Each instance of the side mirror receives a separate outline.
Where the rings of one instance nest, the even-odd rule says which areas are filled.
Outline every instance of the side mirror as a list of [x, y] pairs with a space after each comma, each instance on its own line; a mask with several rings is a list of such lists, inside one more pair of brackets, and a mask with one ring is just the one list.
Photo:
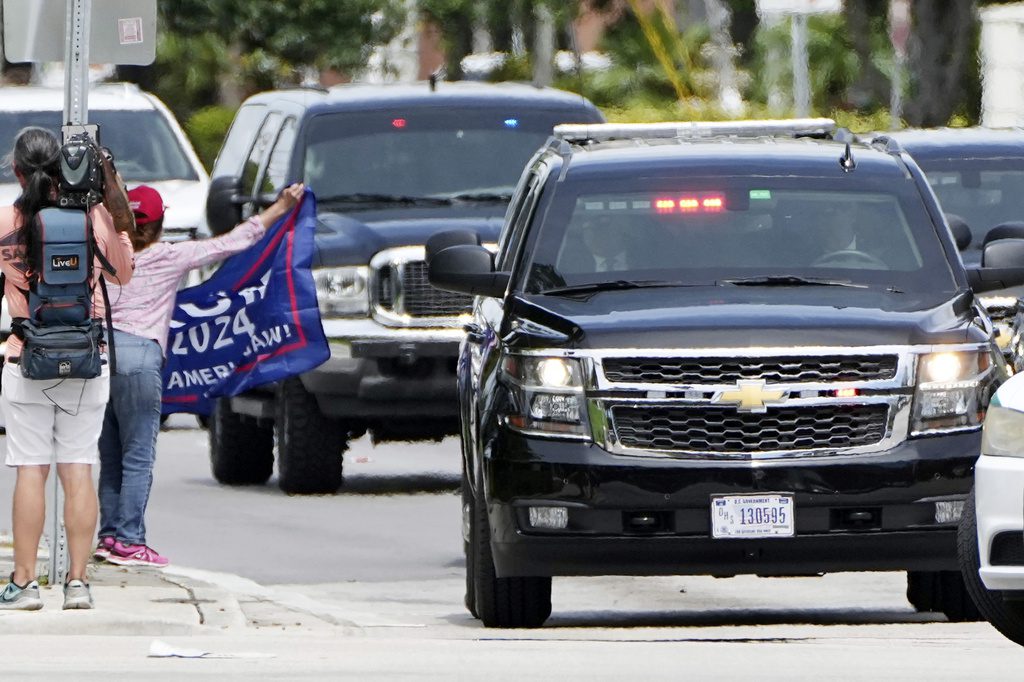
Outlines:
[[982, 249], [981, 268], [969, 269], [967, 273], [972, 290], [976, 293], [980, 293], [1017, 286], [1024, 285], [1024, 238], [1006, 238], [988, 242]]
[[462, 244], [449, 247], [436, 253], [428, 261], [428, 279], [431, 285], [441, 289], [461, 293], [499, 298], [504, 296], [510, 280], [510, 273], [494, 271], [494, 255], [483, 246]]
[[238, 202], [242, 187], [241, 177], [222, 176], [213, 179], [210, 184], [206, 204], [206, 211], [207, 223], [214, 235], [225, 234], [242, 221], [241, 207], [244, 202]]
[[960, 216], [953, 214], [946, 214], [947, 221], [949, 225], [958, 250], [963, 251], [969, 246], [972, 240], [972, 233], [968, 225]]
[[464, 229], [454, 229], [435, 233], [428, 238], [425, 245], [425, 259], [429, 263], [433, 256], [445, 249], [452, 246], [461, 245], [469, 245], [478, 246], [482, 243], [479, 234], [472, 230]]
[[1019, 239], [1024, 238], [1024, 222], [1016, 221], [1012, 221], [1002, 223], [994, 227], [986, 233], [983, 242], [983, 248], [990, 243], [998, 240], [1011, 239]]

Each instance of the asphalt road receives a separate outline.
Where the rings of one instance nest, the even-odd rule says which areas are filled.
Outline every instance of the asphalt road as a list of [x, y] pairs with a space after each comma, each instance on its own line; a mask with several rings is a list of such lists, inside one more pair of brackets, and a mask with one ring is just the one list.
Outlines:
[[[175, 564], [237, 574], [261, 583], [311, 583], [435, 578], [461, 572], [462, 556], [458, 493], [459, 470], [457, 442], [372, 445], [367, 438], [354, 442], [345, 459], [346, 492], [335, 496], [287, 496], [276, 486], [276, 475], [266, 486], [233, 488], [218, 485], [210, 474], [206, 431], [195, 428], [194, 418], [174, 415], [160, 435], [154, 481], [147, 517], [147, 542]], [[9, 530], [14, 471], [0, 466], [0, 533]]]
[[[1007, 641], [985, 623], [950, 624], [939, 614], [916, 614], [905, 600], [905, 576], [900, 573], [835, 574], [822, 577], [762, 579], [753, 577], [558, 578], [553, 585], [553, 615], [543, 629], [527, 631], [487, 630], [462, 607], [463, 576], [459, 519], [457, 443], [372, 445], [367, 439], [355, 443], [346, 458], [346, 489], [337, 496], [288, 497], [274, 485], [244, 489], [223, 488], [210, 479], [205, 434], [185, 418], [175, 418], [162, 434], [149, 519], [149, 541], [176, 564], [249, 598], [243, 610], [255, 633], [237, 641], [220, 636], [181, 645], [267, 653], [278, 658], [259, 663], [259, 672], [277, 678], [350, 676], [375, 679], [606, 680], [644, 679], [857, 680], [1019, 680], [1024, 666], [1024, 649]], [[45, 671], [91, 670], [73, 650], [90, 647], [87, 638], [73, 638]], [[14, 473], [0, 466], [0, 532], [10, 527], [9, 497]], [[251, 662], [206, 663], [201, 670], [210, 676], [257, 673]], [[125, 637], [104, 639], [102, 648], [114, 655], [137, 656], [144, 643]], [[176, 679], [182, 668], [160, 662], [149, 669], [160, 679]], [[43, 671], [35, 659], [26, 658], [26, 670]]]

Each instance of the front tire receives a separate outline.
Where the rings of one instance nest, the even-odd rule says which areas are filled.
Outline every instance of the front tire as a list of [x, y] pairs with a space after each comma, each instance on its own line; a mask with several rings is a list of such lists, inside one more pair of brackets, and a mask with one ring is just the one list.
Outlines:
[[334, 494], [342, 485], [343, 453], [347, 447], [347, 433], [338, 421], [323, 416], [314, 395], [308, 393], [298, 376], [283, 381], [277, 394], [275, 425], [277, 438], [279, 485], [284, 492], [291, 494]]
[[466, 565], [473, 568], [472, 581], [475, 588], [475, 605], [478, 616], [487, 628], [536, 628], [542, 626], [551, 613], [551, 577], [496, 577], [491, 548], [491, 537], [485, 502], [482, 498], [482, 490], [473, 499], [472, 531], [470, 546], [471, 561]]
[[979, 576], [980, 561], [976, 525], [976, 513], [973, 489], [966, 502], [958, 531], [958, 555], [965, 585], [979, 611], [992, 626], [1011, 641], [1024, 646], [1024, 601], [1006, 600], [1003, 592], [986, 589]]
[[907, 599], [918, 612], [942, 612], [950, 622], [976, 622], [984, 619], [969, 595], [960, 571], [907, 571]]
[[209, 434], [211, 469], [215, 480], [226, 485], [261, 485], [266, 483], [273, 471], [273, 431], [271, 427], [259, 425], [255, 420], [245, 421], [231, 409], [230, 398], [217, 398], [209, 422]]
[[466, 470], [465, 460], [463, 461], [461, 487], [462, 521], [463, 548], [465, 560], [465, 583], [464, 606], [474, 618], [480, 618], [476, 605], [475, 565], [471, 539], [473, 530], [472, 516], [473, 512], [473, 501]]

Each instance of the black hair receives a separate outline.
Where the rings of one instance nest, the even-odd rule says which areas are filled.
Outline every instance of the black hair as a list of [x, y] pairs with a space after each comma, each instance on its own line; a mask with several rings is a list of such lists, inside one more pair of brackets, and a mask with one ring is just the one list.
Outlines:
[[60, 144], [53, 133], [41, 127], [27, 127], [20, 131], [15, 141], [11, 156], [15, 168], [25, 180], [21, 195], [15, 200], [14, 205], [21, 215], [22, 221], [17, 233], [18, 244], [23, 248], [24, 258], [30, 272], [37, 272], [38, 231], [34, 229], [37, 215], [42, 208], [53, 205], [57, 187], [59, 172]]

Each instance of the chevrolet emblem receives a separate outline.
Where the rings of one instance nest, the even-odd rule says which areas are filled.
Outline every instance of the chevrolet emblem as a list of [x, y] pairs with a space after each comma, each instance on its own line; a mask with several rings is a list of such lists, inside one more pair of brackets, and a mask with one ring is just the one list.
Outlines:
[[766, 412], [766, 405], [771, 404], [777, 404], [785, 401], [788, 396], [787, 391], [775, 390], [766, 390], [766, 383], [762, 380], [738, 380], [736, 389], [718, 392], [712, 399], [712, 403], [736, 405], [738, 411], [760, 413]]

